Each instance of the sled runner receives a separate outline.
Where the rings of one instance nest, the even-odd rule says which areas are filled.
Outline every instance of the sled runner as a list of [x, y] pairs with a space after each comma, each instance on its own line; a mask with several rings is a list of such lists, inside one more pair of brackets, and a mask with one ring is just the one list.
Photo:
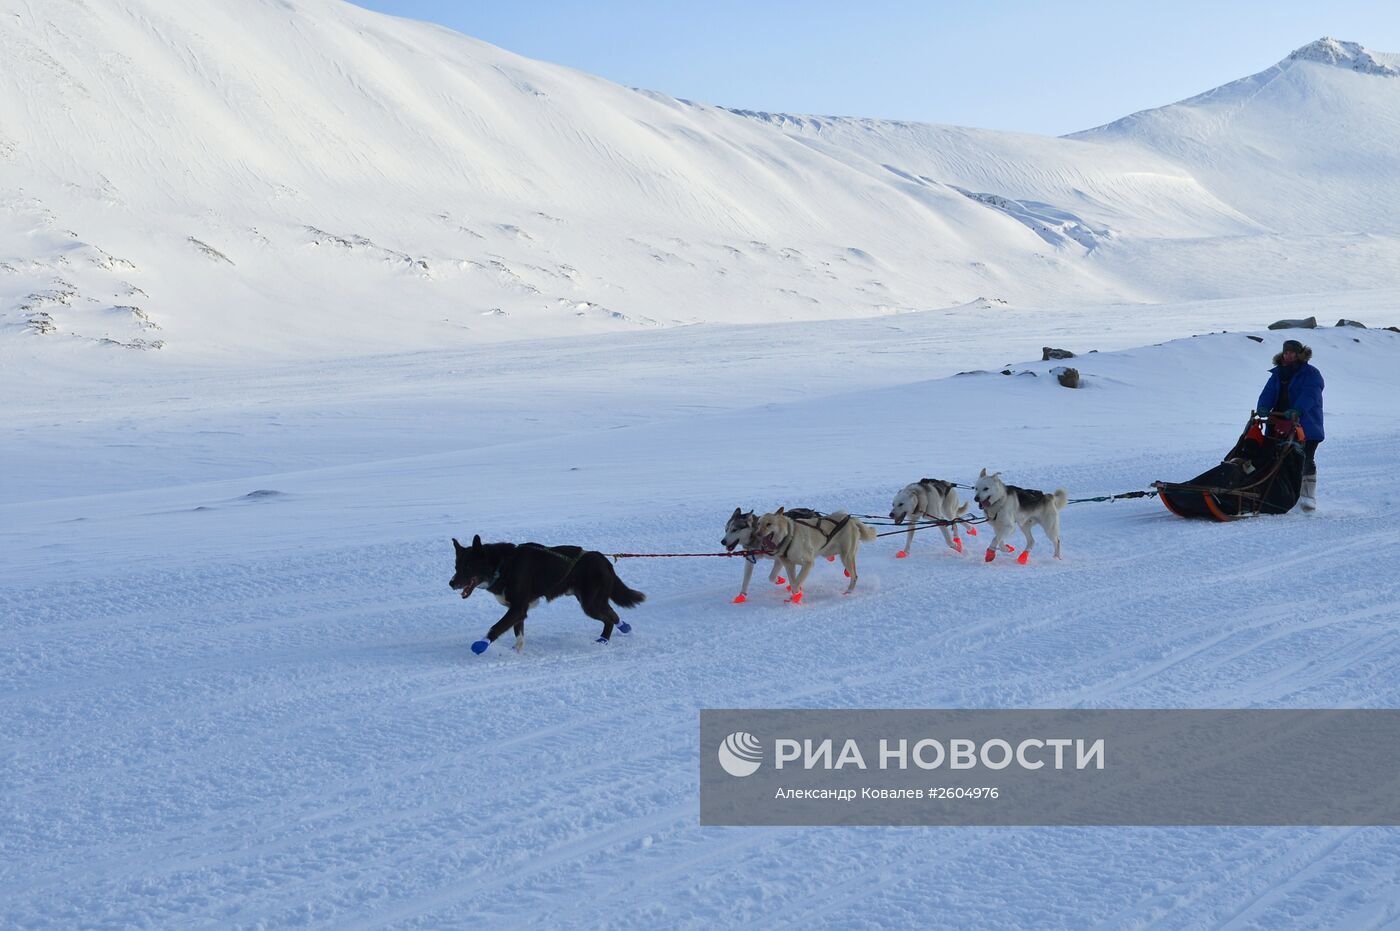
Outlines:
[[1219, 465], [1184, 483], [1153, 482], [1163, 503], [1172, 513], [1189, 518], [1208, 518], [1223, 522], [1265, 514], [1284, 514], [1298, 502], [1304, 463], [1304, 434], [1295, 416], [1253, 412], [1238, 442]]

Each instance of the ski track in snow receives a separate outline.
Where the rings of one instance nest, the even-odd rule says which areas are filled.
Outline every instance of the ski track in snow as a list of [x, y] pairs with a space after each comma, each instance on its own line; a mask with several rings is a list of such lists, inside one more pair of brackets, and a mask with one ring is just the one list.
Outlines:
[[[183, 487], [62, 502], [45, 519], [18, 503], [16, 539], [52, 546], [69, 509], [94, 513], [83, 532], [114, 548], [91, 578], [74, 552], [8, 574], [0, 594], [0, 725], [6, 789], [0, 815], [0, 925], [172, 926], [202, 922], [239, 927], [654, 926], [841, 927], [929, 923], [960, 927], [1382, 926], [1400, 915], [1400, 850], [1390, 829], [834, 829], [698, 828], [698, 709], [709, 707], [1394, 707], [1400, 698], [1394, 494], [1384, 493], [1399, 432], [1382, 428], [1322, 445], [1323, 510], [1224, 525], [1180, 521], [1152, 500], [1069, 505], [1062, 562], [1041, 541], [1028, 566], [980, 560], [987, 530], [959, 557], [924, 532], [906, 561], [893, 558], [903, 538], [883, 538], [863, 549], [859, 592], [843, 598], [838, 571], [818, 565], [803, 606], [785, 605], [760, 566], [748, 605], [730, 605], [742, 568], [737, 560], [623, 560], [620, 575], [650, 597], [607, 647], [569, 599], [531, 612], [523, 656], [504, 639], [479, 658], [468, 647], [500, 614], [494, 599], [448, 592], [451, 548], [429, 520], [416, 536], [349, 512], [342, 525], [308, 520], [303, 491], [204, 514], [218, 529], [188, 531], [180, 501], [217, 495]], [[712, 550], [730, 501], [747, 477], [721, 471], [689, 499], [634, 486], [611, 509], [546, 507], [549, 518], [518, 534], [617, 551]], [[1152, 478], [1194, 475], [1212, 453], [1164, 448], [1146, 431], [1054, 465], [1052, 478], [1075, 496], [1141, 487]], [[468, 507], [481, 529], [530, 525], [537, 518], [512, 508], [534, 479], [516, 467], [567, 448], [588, 463], [588, 448], [565, 436], [551, 443], [495, 448], [497, 493]], [[881, 513], [908, 475], [878, 460], [832, 491], [857, 512]], [[772, 423], [843, 417], [842, 400], [773, 406]], [[683, 464], [647, 431], [605, 431], [604, 445], [650, 449], [678, 470]], [[460, 482], [453, 460], [430, 459], [443, 477], [402, 493], [420, 505]], [[1046, 438], [1017, 427], [1007, 467], [1033, 459]], [[729, 438], [733, 421], [704, 412], [677, 428]], [[1152, 353], [1239, 351], [1224, 336], [1169, 345]], [[1034, 402], [1023, 380], [989, 377], [993, 396]], [[131, 530], [158, 556], [122, 564], [121, 534]], [[181, 543], [225, 531], [240, 545], [220, 552]], [[813, 461], [816, 482], [844, 475], [839, 458]], [[372, 466], [387, 480], [414, 474], [407, 460]], [[927, 402], [968, 382], [951, 378], [928, 386]], [[238, 531], [251, 513], [271, 548]], [[258, 476], [259, 487], [294, 487], [295, 479]], [[172, 506], [151, 517], [145, 505], [164, 494]], [[1339, 383], [1338, 420], [1354, 416]], [[1114, 356], [1083, 363], [1113, 372]]]

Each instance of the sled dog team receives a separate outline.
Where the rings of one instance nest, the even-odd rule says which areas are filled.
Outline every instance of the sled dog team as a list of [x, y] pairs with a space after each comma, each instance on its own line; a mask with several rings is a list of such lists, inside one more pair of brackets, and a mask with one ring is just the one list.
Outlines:
[[[478, 535], [468, 547], [453, 539], [457, 563], [449, 585], [465, 599], [478, 587], [487, 590], [507, 609], [504, 616], [470, 647], [479, 655], [509, 629], [516, 633], [515, 650], [523, 651], [525, 614], [541, 601], [573, 594], [585, 614], [604, 624], [598, 643], [607, 643], [614, 630], [629, 634], [631, 626], [620, 619], [612, 604], [629, 609], [645, 601], [645, 594], [626, 587], [605, 555], [573, 546], [499, 543], [483, 544]], [[825, 514], [810, 509], [782, 507], [762, 515], [736, 508], [726, 524], [721, 542], [727, 551], [746, 550], [742, 588], [734, 603], [745, 603], [757, 558], [772, 560], [769, 581], [788, 585], [789, 603], [801, 604], [805, 581], [819, 559], [840, 560], [849, 582], [843, 594], [854, 592], [858, 581], [857, 556], [861, 543], [876, 539], [876, 530], [843, 510]], [[1035, 542], [1031, 530], [1037, 524], [1054, 546], [1054, 558], [1060, 558], [1059, 512], [1068, 501], [1064, 488], [1051, 493], [1005, 484], [999, 474], [982, 470], [973, 488], [975, 501], [995, 534], [984, 555], [990, 563], [1002, 549], [1015, 551], [1005, 540], [1013, 528], [1019, 527], [1026, 539], [1017, 563], [1026, 564]], [[907, 558], [919, 521], [936, 521], [948, 547], [962, 554], [963, 544], [957, 528], [963, 526], [970, 506], [959, 499], [954, 483], [926, 478], [906, 486], [895, 496], [889, 517], [897, 525], [909, 524], [904, 548], [895, 556]], [[968, 524], [969, 535], [978, 531]]]

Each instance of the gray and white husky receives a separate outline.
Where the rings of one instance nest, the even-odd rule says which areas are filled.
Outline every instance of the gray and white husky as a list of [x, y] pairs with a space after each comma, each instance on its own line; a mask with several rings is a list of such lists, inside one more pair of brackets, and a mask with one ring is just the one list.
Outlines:
[[[889, 516], [898, 526], [908, 519], [909, 525], [905, 548], [896, 554], [896, 558], [906, 558], [912, 547], [912, 542], [919, 521], [926, 518], [942, 521], [950, 521], [963, 517], [969, 510], [969, 504], [960, 501], [954, 484], [936, 479], [925, 478], [906, 486], [895, 496]], [[963, 553], [962, 540], [956, 529], [957, 525], [942, 523], [938, 526], [949, 548]], [[975, 535], [975, 530], [969, 528], [970, 532]]]
[[984, 467], [975, 485], [974, 499], [986, 515], [995, 535], [986, 552], [985, 561], [991, 562], [1005, 542], [1005, 538], [1014, 526], [1019, 526], [1026, 538], [1025, 547], [1016, 562], [1026, 564], [1034, 544], [1031, 528], [1038, 523], [1054, 545], [1054, 557], [1060, 559], [1059, 512], [1067, 502], [1067, 492], [1062, 488], [1050, 493], [1005, 484], [998, 473], [989, 474]]
[[[737, 506], [726, 524], [721, 543], [729, 553], [736, 549], [759, 550], [756, 534], [758, 518], [754, 511], [744, 512]], [[774, 564], [768, 581], [781, 585], [787, 581], [782, 574], [785, 570], [790, 576], [793, 570], [786, 568], [786, 563], [771, 553], [755, 553], [744, 557], [744, 573], [740, 594], [733, 599], [734, 604], [747, 602], [747, 592], [756, 563], [759, 558], [772, 560]]]

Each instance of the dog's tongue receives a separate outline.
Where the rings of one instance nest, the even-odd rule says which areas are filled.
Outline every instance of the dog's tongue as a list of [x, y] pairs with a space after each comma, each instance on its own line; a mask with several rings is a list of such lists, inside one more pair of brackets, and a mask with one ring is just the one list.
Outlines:
[[475, 588], [479, 584], [479, 580], [474, 580], [462, 588], [461, 593], [461, 598], [466, 599], [471, 595]]

